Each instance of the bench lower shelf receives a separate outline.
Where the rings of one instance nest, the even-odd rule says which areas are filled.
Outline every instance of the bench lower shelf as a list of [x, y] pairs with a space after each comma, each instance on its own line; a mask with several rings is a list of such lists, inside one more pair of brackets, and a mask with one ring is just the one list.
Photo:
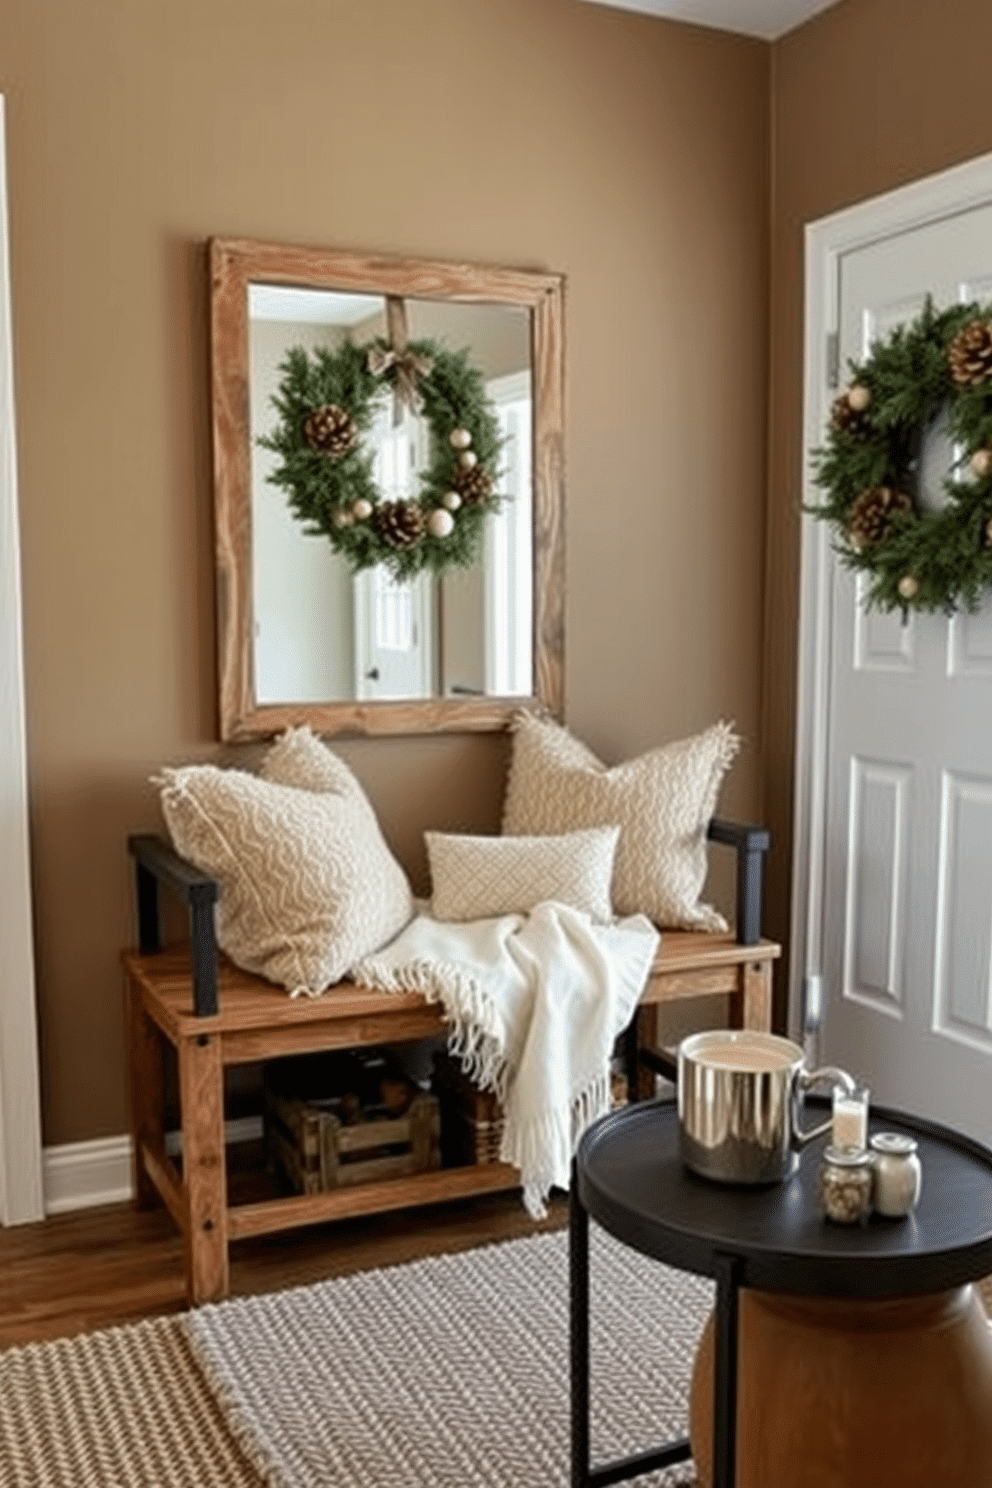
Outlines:
[[293, 1227], [423, 1205], [512, 1189], [520, 1185], [518, 1170], [504, 1163], [444, 1169], [312, 1195], [275, 1199], [259, 1203], [229, 1207], [228, 1212], [228, 1234], [231, 1239], [245, 1238]]
[[[228, 1198], [224, 1138], [224, 1067], [308, 1052], [420, 1040], [445, 1032], [441, 1010], [416, 994], [386, 994], [344, 983], [317, 999], [290, 1000], [281, 989], [221, 961], [217, 1013], [205, 1018], [193, 1013], [189, 950], [184, 946], [152, 955], [124, 954], [136, 1201], [140, 1206], [163, 1201], [185, 1239], [187, 1293], [192, 1304], [222, 1299], [229, 1291], [229, 1241], [315, 1224], [510, 1190], [520, 1185], [516, 1169], [496, 1163], [438, 1169], [326, 1192], [231, 1205]], [[771, 966], [781, 949], [771, 941], [745, 947], [728, 937], [675, 932], [664, 936], [638, 1012], [639, 1036], [653, 1043], [658, 1005], [681, 997], [730, 996], [732, 1021], [739, 1026], [768, 1029], [771, 1009]], [[174, 1046], [178, 1067], [183, 1169], [166, 1153], [164, 1045]], [[654, 1089], [652, 1074], [640, 1085], [642, 1094]]]

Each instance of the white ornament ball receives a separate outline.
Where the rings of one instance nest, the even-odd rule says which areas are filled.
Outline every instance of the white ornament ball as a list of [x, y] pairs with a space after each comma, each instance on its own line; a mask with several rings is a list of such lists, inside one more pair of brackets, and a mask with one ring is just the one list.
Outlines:
[[449, 511], [442, 508], [436, 508], [430, 515], [427, 522], [428, 533], [435, 538], [444, 538], [451, 534], [455, 524], [454, 518]]
[[372, 514], [373, 510], [373, 506], [371, 502], [364, 498], [359, 498], [354, 503], [352, 509], [352, 514], [355, 519], [361, 521], [367, 520]]
[[460, 450], [465, 450], [471, 445], [472, 439], [471, 433], [467, 429], [461, 428], [456, 428], [449, 434], [449, 441], [453, 448]]
[[475, 466], [477, 462], [477, 456], [472, 450], [465, 450], [459, 456], [459, 463], [462, 468], [469, 469]]
[[344, 529], [353, 525], [354, 518], [350, 512], [340, 509], [333, 514], [333, 523], [336, 528], [340, 529]]
[[462, 497], [457, 491], [451, 490], [444, 494], [442, 501], [445, 508], [452, 512], [457, 511], [462, 504]]
[[871, 393], [869, 388], [863, 385], [854, 385], [848, 390], [847, 401], [852, 410], [861, 412], [868, 408], [871, 401]]
[[992, 449], [983, 448], [976, 451], [972, 456], [970, 462], [973, 473], [980, 478], [984, 478], [992, 473]]
[[908, 601], [914, 599], [919, 591], [919, 582], [913, 575], [907, 574], [900, 579], [897, 587], [899, 594], [903, 599]]

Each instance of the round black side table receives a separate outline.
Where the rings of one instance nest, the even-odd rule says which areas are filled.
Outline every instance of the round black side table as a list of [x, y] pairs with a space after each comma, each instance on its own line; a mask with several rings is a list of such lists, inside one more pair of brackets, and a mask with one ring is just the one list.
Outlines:
[[833, 1299], [866, 1304], [945, 1293], [992, 1273], [992, 1151], [945, 1127], [891, 1110], [873, 1108], [869, 1131], [898, 1130], [917, 1139], [924, 1177], [920, 1204], [908, 1219], [893, 1222], [874, 1215], [865, 1225], [835, 1225], [823, 1219], [816, 1197], [816, 1175], [824, 1143], [816, 1143], [804, 1153], [795, 1176], [780, 1184], [760, 1188], [719, 1185], [688, 1171], [681, 1162], [677, 1110], [671, 1101], [636, 1104], [601, 1120], [583, 1136], [573, 1166], [570, 1230], [572, 1488], [599, 1488], [686, 1459], [692, 1454], [686, 1437], [645, 1453], [593, 1467], [589, 1459], [589, 1398], [588, 1223], [590, 1216], [621, 1242], [668, 1265], [714, 1278], [717, 1286], [713, 1396], [713, 1488], [733, 1488], [736, 1478], [739, 1295], [742, 1288], [785, 1298]]

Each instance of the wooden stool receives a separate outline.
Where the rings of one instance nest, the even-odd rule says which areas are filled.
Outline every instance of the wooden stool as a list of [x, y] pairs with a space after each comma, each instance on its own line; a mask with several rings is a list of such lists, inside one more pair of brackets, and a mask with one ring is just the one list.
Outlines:
[[[992, 1330], [974, 1287], [967, 1286], [932, 1295], [878, 1301], [790, 1298], [743, 1290], [740, 1296], [737, 1419], [736, 1488], [955, 1488], [988, 1488], [992, 1483]], [[711, 1317], [697, 1352], [691, 1389], [690, 1436], [699, 1488], [712, 1488], [712, 1448], [714, 1321]]]

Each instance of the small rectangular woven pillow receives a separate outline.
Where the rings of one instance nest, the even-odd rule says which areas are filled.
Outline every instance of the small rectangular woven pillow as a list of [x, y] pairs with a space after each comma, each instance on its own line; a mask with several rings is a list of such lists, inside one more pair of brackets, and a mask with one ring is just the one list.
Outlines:
[[619, 827], [611, 826], [549, 836], [509, 836], [495, 837], [425, 833], [433, 889], [432, 914], [441, 921], [466, 921], [529, 913], [539, 902], [554, 901], [576, 908], [600, 923], [611, 920], [610, 886]]

